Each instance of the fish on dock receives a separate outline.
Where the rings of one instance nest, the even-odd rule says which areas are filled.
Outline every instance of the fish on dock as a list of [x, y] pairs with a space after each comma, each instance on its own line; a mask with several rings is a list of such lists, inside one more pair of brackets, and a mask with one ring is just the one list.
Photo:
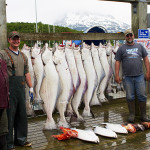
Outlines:
[[120, 124], [106, 123], [100, 123], [106, 125], [106, 128], [109, 129], [110, 129], [115, 132], [118, 133], [128, 134], [128, 132], [126, 128], [125, 128]]
[[89, 129], [90, 130], [85, 130], [73, 128], [69, 129], [71, 128], [68, 128], [60, 127], [60, 128], [63, 132], [63, 134], [57, 135], [52, 135], [52, 137], [57, 138], [59, 140], [66, 140], [72, 138], [77, 138], [81, 140], [95, 143], [99, 143], [99, 137], [95, 134], [93, 130]]
[[74, 128], [72, 129], [78, 132], [78, 136], [77, 137], [78, 139], [90, 142], [99, 143], [100, 142], [99, 137], [95, 134], [93, 130], [89, 129], [87, 130], [83, 130]]
[[57, 135], [52, 135], [52, 137], [56, 138], [61, 141], [62, 140], [67, 140], [71, 138], [77, 138], [78, 134], [78, 132], [74, 130], [72, 130], [69, 128], [60, 127], [60, 128], [63, 132], [63, 134]]
[[105, 128], [98, 126], [94, 126], [94, 133], [102, 136], [113, 138], [117, 138], [117, 134], [113, 131], [110, 129]]
[[121, 125], [127, 129], [127, 131], [128, 131], [132, 133], [135, 133], [136, 131], [136, 129], [134, 125], [129, 123], [129, 124], [126, 125], [124, 124]]
[[147, 129], [149, 129], [150, 127], [150, 122], [142, 122], [142, 125]]

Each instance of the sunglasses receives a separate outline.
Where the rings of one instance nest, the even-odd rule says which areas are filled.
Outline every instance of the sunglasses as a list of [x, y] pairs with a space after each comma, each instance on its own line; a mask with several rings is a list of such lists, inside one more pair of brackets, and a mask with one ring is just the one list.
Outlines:
[[128, 37], [130, 36], [131, 38], [133, 35], [134, 34], [130, 33], [125, 36]]

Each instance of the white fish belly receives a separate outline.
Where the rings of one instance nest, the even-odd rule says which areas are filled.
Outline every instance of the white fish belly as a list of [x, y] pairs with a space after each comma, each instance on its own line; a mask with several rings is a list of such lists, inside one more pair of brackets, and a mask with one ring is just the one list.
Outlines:
[[101, 127], [96, 126], [94, 129], [94, 133], [98, 134], [99, 135], [108, 137], [117, 138], [117, 134], [113, 131], [110, 129], [108, 129]]
[[127, 134], [128, 132], [126, 129], [119, 124], [108, 124], [110, 123], [106, 124], [106, 128], [109, 129], [110, 129], [115, 132], [118, 133], [122, 133]]
[[45, 129], [49, 130], [50, 129], [55, 129], [56, 127], [55, 123], [53, 119], [52, 114], [55, 108], [56, 102], [59, 95], [59, 86], [60, 88], [59, 82], [59, 78], [58, 73], [57, 73], [55, 68], [52, 66], [51, 68], [50, 64], [48, 64], [44, 67], [45, 71], [45, 75], [46, 74], [44, 79], [43, 80], [41, 87], [40, 94], [42, 99], [44, 103], [44, 109], [47, 116], [47, 118], [44, 128]]
[[75, 130], [78, 132], [78, 137], [77, 138], [82, 140], [91, 142], [98, 143], [100, 142], [99, 139], [98, 135], [97, 137], [96, 134], [91, 130], [86, 130], [76, 129], [72, 129]]

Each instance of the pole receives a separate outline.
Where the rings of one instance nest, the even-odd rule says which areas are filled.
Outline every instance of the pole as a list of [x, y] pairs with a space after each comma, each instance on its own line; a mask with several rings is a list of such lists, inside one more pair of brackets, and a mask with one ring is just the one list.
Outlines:
[[1, 15], [0, 24], [0, 50], [1, 50], [7, 47], [7, 30], [6, 15], [6, 1], [4, 0], [0, 0], [0, 17]]
[[35, 1], [35, 8], [36, 20], [36, 33], [38, 33], [38, 29], [37, 20], [37, 9], [36, 0]]
[[[55, 33], [55, 25], [53, 25], [53, 33]], [[53, 42], [53, 46], [55, 43], [55, 39]]]
[[[50, 25], [48, 25], [48, 31], [50, 34]], [[50, 39], [49, 41], [49, 48], [50, 46]]]
[[[38, 29], [37, 18], [37, 5], [36, 0], [35, 1], [35, 9], [36, 21], [36, 33], [38, 33]], [[39, 43], [37, 39], [37, 41], [37, 46]]]

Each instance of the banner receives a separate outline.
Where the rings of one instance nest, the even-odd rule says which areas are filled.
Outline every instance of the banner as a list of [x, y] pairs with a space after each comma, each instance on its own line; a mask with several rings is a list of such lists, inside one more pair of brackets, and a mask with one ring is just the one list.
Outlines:
[[147, 51], [149, 60], [150, 62], [150, 39], [135, 39], [134, 41], [138, 43], [139, 43], [144, 46]]

